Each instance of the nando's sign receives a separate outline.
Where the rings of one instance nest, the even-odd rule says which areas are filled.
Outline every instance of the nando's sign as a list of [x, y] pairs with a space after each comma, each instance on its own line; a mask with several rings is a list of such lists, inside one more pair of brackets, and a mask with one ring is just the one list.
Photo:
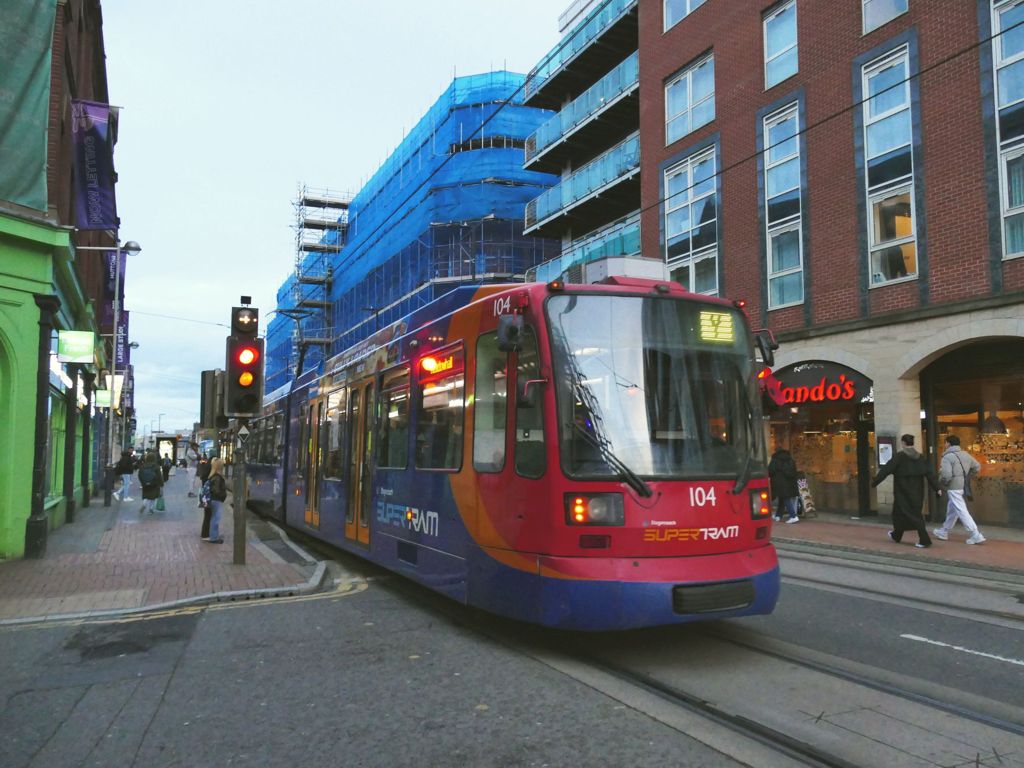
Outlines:
[[821, 361], [810, 361], [785, 368], [773, 373], [779, 384], [779, 393], [786, 404], [807, 404], [844, 402], [859, 403], [871, 398], [872, 381], [855, 370], [838, 364]]

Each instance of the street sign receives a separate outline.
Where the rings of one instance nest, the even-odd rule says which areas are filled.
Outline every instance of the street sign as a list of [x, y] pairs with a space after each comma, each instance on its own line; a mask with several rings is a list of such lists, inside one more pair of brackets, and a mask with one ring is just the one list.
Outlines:
[[238, 428], [237, 435], [240, 444], [244, 444], [250, 434], [250, 430], [244, 425], [243, 425]]

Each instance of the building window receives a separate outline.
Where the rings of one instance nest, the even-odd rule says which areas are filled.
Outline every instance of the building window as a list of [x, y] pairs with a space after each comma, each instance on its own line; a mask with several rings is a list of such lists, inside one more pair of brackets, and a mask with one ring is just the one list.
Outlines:
[[764, 17], [764, 27], [765, 88], [770, 88], [797, 73], [798, 69], [797, 26], [796, 0], [789, 0]]
[[765, 212], [768, 265], [768, 286], [769, 310], [803, 302], [803, 279], [801, 213], [801, 185], [800, 145], [797, 104], [793, 104], [763, 119], [763, 136], [765, 179]]
[[917, 276], [912, 145], [912, 113], [910, 96], [908, 51], [905, 47], [863, 68], [865, 155], [871, 286]]
[[867, 34], [887, 23], [898, 16], [908, 11], [908, 0], [862, 0], [863, 33]]
[[1024, 26], [1016, 26], [1024, 22], [1024, 0], [1014, 0], [1010, 2], [993, 2], [993, 59], [995, 63], [995, 87], [998, 114], [997, 129], [1000, 157], [1000, 174], [1003, 232], [1003, 253], [1006, 258], [1024, 255]]
[[692, 292], [716, 295], [718, 290], [717, 249], [718, 236], [717, 225], [717, 197], [715, 151], [713, 147], [692, 156], [666, 170], [664, 175], [666, 260], [672, 279]]
[[664, 29], [668, 30], [700, 6], [704, 4], [705, 0], [664, 0]]
[[670, 144], [713, 120], [715, 116], [714, 91], [714, 63], [713, 56], [708, 56], [671, 79], [665, 86], [666, 130], [666, 144]]

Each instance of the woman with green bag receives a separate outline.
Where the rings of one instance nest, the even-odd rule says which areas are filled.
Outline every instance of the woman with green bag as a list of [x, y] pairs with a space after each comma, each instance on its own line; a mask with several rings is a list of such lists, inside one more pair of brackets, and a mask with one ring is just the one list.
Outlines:
[[142, 489], [143, 504], [140, 510], [140, 515], [147, 511], [152, 515], [154, 508], [162, 510], [164, 506], [162, 494], [163, 481], [157, 455], [153, 450], [146, 454], [138, 471], [138, 476]]

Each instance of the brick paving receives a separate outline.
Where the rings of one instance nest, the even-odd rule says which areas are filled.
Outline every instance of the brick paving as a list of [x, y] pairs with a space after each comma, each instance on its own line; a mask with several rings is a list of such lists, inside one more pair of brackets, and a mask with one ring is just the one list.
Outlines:
[[0, 561], [0, 621], [116, 610], [135, 609], [225, 592], [305, 586], [315, 571], [314, 564], [294, 564], [285, 561], [256, 537], [251, 526], [247, 530], [246, 565], [233, 565], [233, 515], [229, 497], [221, 524], [222, 545], [200, 541], [202, 514], [194, 498], [187, 497], [187, 477], [183, 471], [169, 478], [165, 491], [166, 511], [140, 515], [141, 495], [136, 479], [131, 492], [136, 501], [113, 501], [111, 507], [102, 507], [102, 496], [91, 500], [89, 508], [78, 510], [76, 521], [50, 533], [46, 556], [39, 560]]

